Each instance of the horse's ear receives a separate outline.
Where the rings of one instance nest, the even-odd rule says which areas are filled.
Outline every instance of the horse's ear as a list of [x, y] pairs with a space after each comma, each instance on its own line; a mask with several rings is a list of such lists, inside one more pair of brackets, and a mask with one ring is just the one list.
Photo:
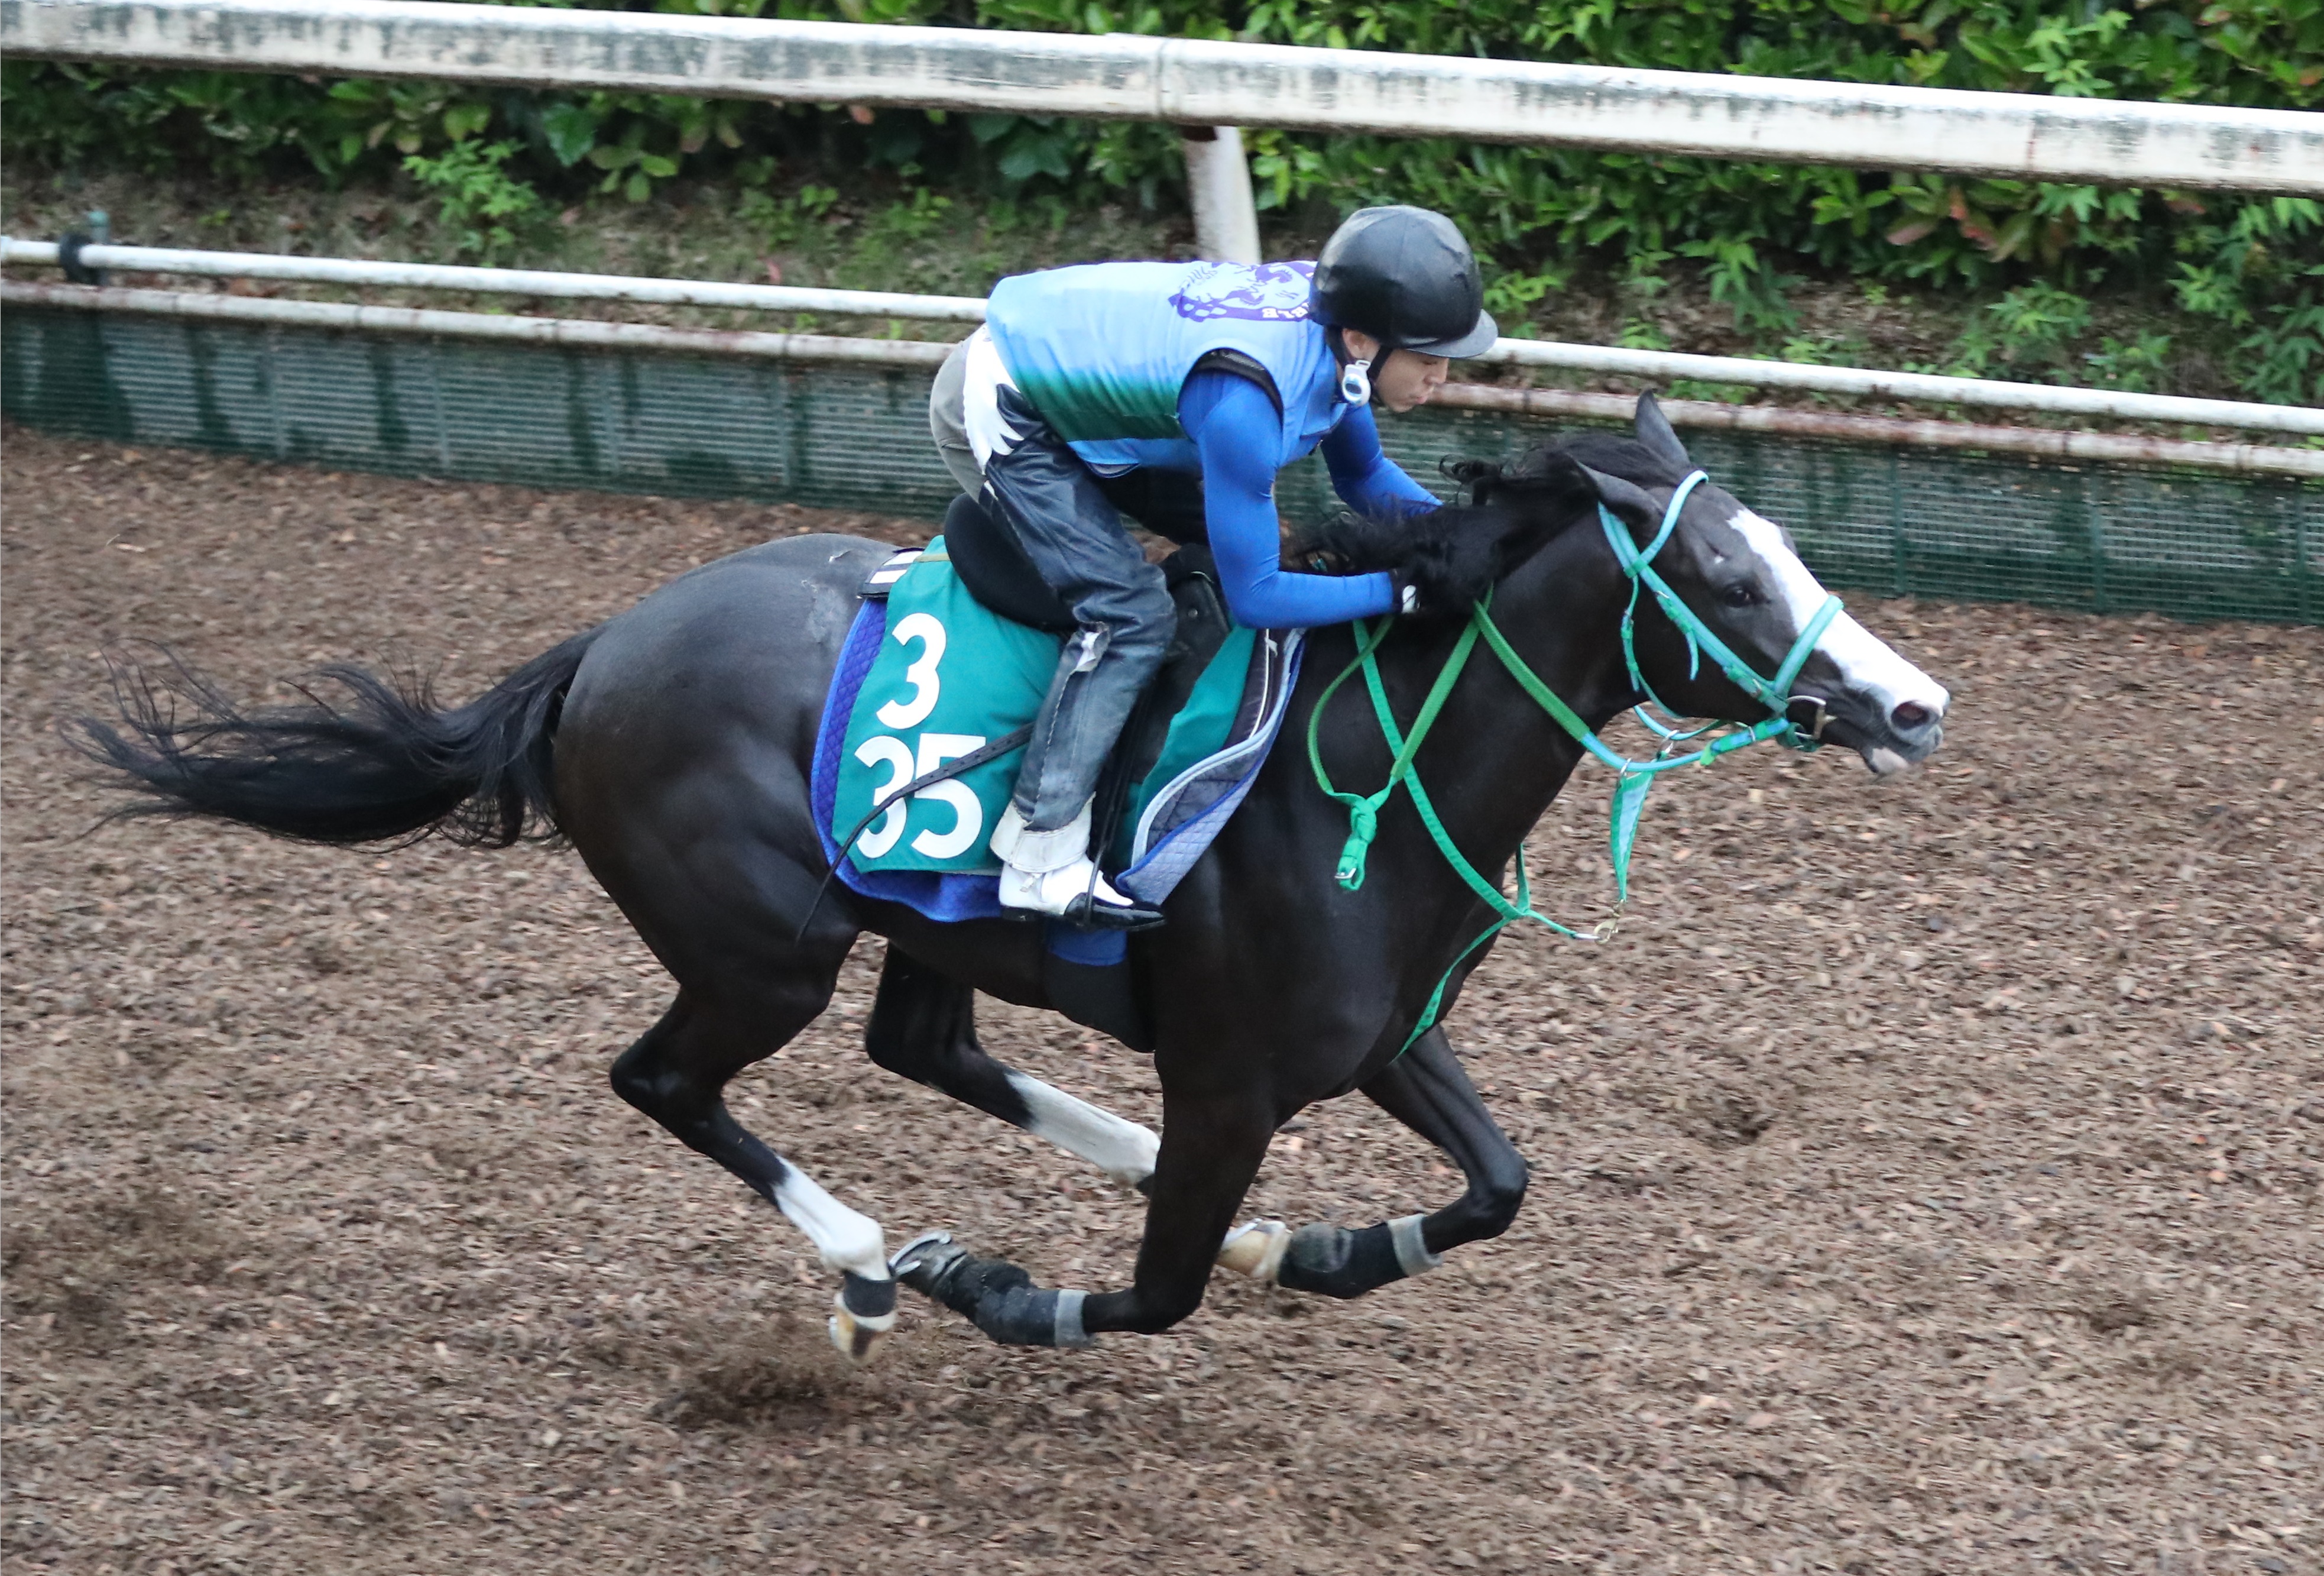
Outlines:
[[1576, 463], [1577, 467], [1602, 504], [1633, 522], [1650, 524], [1660, 519], [1661, 508], [1645, 490], [1625, 478]]
[[1694, 468], [1693, 462], [1651, 393], [1641, 393], [1637, 399], [1634, 417], [1635, 433], [1639, 441], [1658, 457], [1669, 462], [1683, 473]]

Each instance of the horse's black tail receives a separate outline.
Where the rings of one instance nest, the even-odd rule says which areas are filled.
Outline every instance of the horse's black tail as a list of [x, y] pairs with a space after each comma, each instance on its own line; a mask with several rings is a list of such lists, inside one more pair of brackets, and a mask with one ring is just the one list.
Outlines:
[[[298, 686], [307, 703], [244, 712], [174, 654], [164, 650], [158, 663], [113, 661], [118, 721], [82, 717], [66, 727], [67, 737], [85, 754], [127, 777], [142, 797], [119, 814], [219, 818], [298, 840], [341, 845], [417, 839], [433, 833], [468, 845], [495, 847], [558, 835], [551, 791], [552, 740], [566, 693], [596, 632], [593, 629], [530, 662], [465, 707], [439, 709], [426, 681], [334, 664]], [[345, 692], [327, 700], [318, 691], [327, 683]]]

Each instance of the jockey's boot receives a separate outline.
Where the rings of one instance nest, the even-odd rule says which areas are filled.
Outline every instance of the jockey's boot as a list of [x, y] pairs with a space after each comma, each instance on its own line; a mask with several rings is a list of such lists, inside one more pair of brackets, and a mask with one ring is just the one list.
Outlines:
[[1071, 823], [1051, 831], [1029, 830], [1012, 802], [997, 824], [989, 846], [1003, 860], [998, 899], [1003, 907], [1059, 917], [1080, 928], [1139, 929], [1162, 922], [1159, 912], [1124, 896], [1111, 886], [1088, 854], [1092, 807], [1086, 802]]

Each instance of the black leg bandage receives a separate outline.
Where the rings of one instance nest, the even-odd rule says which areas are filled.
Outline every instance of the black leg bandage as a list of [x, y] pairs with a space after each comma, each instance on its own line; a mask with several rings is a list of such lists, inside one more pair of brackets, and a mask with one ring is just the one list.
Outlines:
[[1084, 1293], [1045, 1289], [1033, 1285], [1027, 1272], [1005, 1260], [974, 1256], [948, 1240], [899, 1256], [896, 1278], [969, 1319], [991, 1339], [1001, 1344], [1049, 1347], [1081, 1347], [1092, 1343], [1080, 1321]]
[[1337, 1226], [1312, 1224], [1295, 1231], [1277, 1273], [1277, 1283], [1283, 1287], [1342, 1299], [1353, 1299], [1406, 1276], [1409, 1273], [1399, 1259], [1390, 1223], [1379, 1223], [1354, 1231]]
[[896, 1281], [891, 1278], [872, 1279], [848, 1271], [843, 1272], [842, 1303], [849, 1313], [858, 1319], [879, 1320], [893, 1314], [897, 1304]]

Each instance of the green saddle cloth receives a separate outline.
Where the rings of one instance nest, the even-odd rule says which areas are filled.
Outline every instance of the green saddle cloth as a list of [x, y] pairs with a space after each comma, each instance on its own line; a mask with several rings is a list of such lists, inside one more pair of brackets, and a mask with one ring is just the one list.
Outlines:
[[[1055, 674], [1064, 638], [1006, 620], [973, 599], [953, 569], [939, 536], [888, 592], [885, 637], [851, 708], [836, 778], [829, 837], [844, 838], [887, 793], [1034, 720]], [[892, 804], [856, 839], [852, 863], [862, 871], [996, 874], [1001, 867], [987, 848], [991, 832], [1009, 802], [1025, 753], [1019, 748]], [[1149, 801], [1185, 770], [1222, 749], [1242, 706], [1256, 632], [1236, 626], [1210, 661], [1170, 723], [1158, 758], [1130, 792], [1116, 845], [1120, 849]]]

